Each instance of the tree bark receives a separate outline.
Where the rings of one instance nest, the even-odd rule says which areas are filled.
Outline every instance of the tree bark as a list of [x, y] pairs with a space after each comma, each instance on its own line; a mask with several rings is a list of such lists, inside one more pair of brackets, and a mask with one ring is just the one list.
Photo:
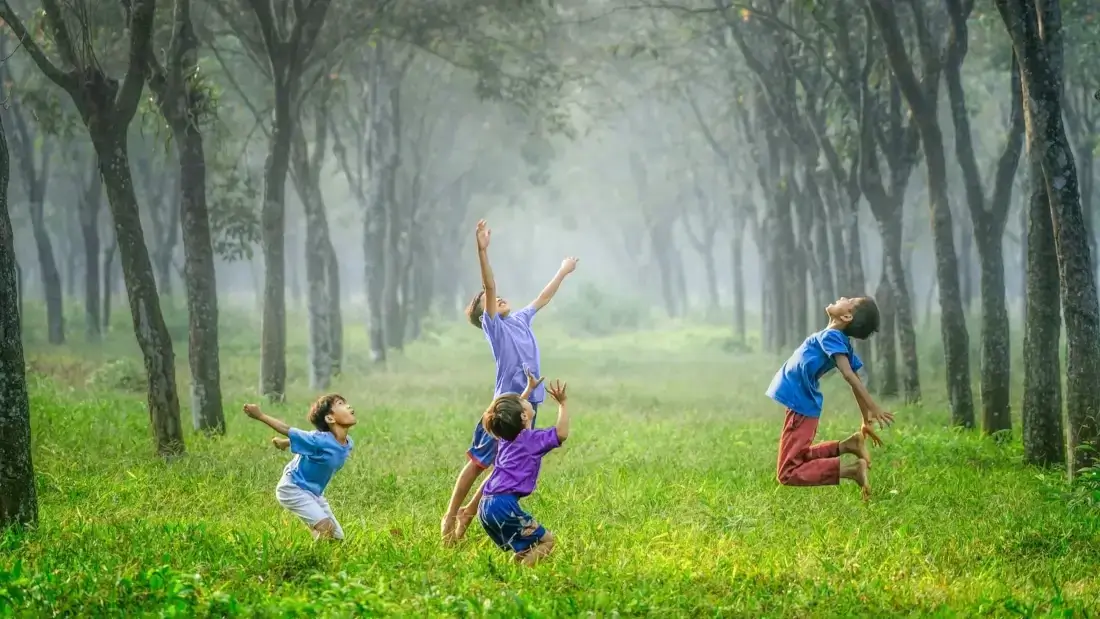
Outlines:
[[1060, 3], [1045, 3], [1041, 8], [1026, 0], [996, 0], [1020, 63], [1024, 108], [1029, 146], [1038, 158], [1052, 219], [1058, 264], [1062, 306], [1067, 338], [1066, 394], [1070, 457], [1070, 475], [1093, 464], [1100, 453], [1100, 391], [1095, 388], [1100, 378], [1100, 312], [1087, 228], [1081, 205], [1074, 157], [1062, 121], [1062, 29]]
[[742, 216], [737, 216], [734, 223], [731, 241], [731, 260], [734, 332], [738, 342], [743, 345], [747, 343], [746, 310], [743, 257], [744, 252], [743, 245], [745, 233], [745, 227]]
[[[927, 170], [937, 277], [940, 289], [941, 335], [944, 344], [946, 377], [953, 424], [966, 428], [974, 427], [974, 416], [969, 361], [969, 340], [959, 281], [958, 261], [954, 243], [954, 228], [948, 192], [943, 139], [937, 117], [935, 97], [930, 97], [915, 76], [890, 2], [883, 0], [868, 0], [872, 15], [882, 36], [890, 66], [902, 93], [912, 112], [920, 134]], [[926, 27], [918, 17], [918, 30]], [[926, 67], [936, 61], [926, 58]], [[934, 72], [926, 71], [926, 78]]]
[[[20, 169], [26, 187], [31, 222], [46, 305], [48, 342], [54, 345], [64, 344], [65, 338], [63, 302], [64, 295], [62, 277], [45, 220], [44, 208], [49, 179], [53, 140], [43, 134], [40, 147], [35, 145], [37, 136], [28, 125], [23, 108], [16, 97], [9, 101], [11, 123], [14, 132], [12, 138], [17, 152]], [[6, 54], [6, 46], [0, 46], [0, 53]], [[7, 78], [6, 71], [0, 71], [0, 76]]]
[[91, 171], [80, 202], [81, 227], [84, 246], [85, 275], [84, 280], [85, 304], [85, 333], [87, 342], [98, 342], [101, 337], [100, 282], [99, 256], [100, 252], [99, 223], [99, 215], [102, 199], [102, 183], [98, 163], [93, 160]]
[[102, 331], [105, 333], [110, 330], [112, 303], [112, 299], [114, 294], [115, 269], [114, 260], [117, 253], [117, 239], [112, 239], [111, 243], [104, 251], [103, 258], [102, 281]]
[[13, 230], [8, 209], [8, 189], [10, 174], [10, 161], [3, 121], [0, 118], [0, 530], [15, 527], [33, 526], [37, 523], [38, 509], [32, 458], [31, 428], [23, 349]]
[[891, 282], [888, 274], [889, 268], [887, 264], [889, 259], [884, 255], [881, 277], [875, 295], [880, 311], [880, 328], [874, 339], [876, 354], [876, 385], [879, 395], [883, 397], [895, 397], [899, 394], [898, 383], [895, 310]]

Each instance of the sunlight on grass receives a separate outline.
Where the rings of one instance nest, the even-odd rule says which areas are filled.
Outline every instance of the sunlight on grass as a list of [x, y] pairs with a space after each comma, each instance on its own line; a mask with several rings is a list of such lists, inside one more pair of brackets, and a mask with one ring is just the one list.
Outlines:
[[[51, 351], [32, 341], [28, 347], [41, 523], [37, 531], [0, 538], [0, 616], [361, 616], [749, 616], [753, 617], [948, 616], [1085, 616], [1100, 607], [1100, 513], [1061, 501], [1062, 480], [1021, 466], [1018, 442], [1003, 446], [947, 428], [943, 410], [902, 409], [883, 449], [873, 452], [874, 499], [864, 506], [855, 487], [805, 489], [777, 487], [773, 475], [783, 412], [762, 394], [778, 361], [765, 355], [731, 353], [725, 329], [667, 325], [645, 332], [582, 341], [569, 338], [552, 320], [538, 326], [546, 376], [567, 380], [576, 410], [569, 444], [546, 460], [537, 492], [524, 503], [561, 540], [553, 560], [533, 570], [518, 569], [475, 528], [459, 548], [443, 550], [437, 540], [439, 519], [480, 412], [491, 397], [493, 366], [482, 336], [467, 325], [438, 325], [384, 370], [369, 366], [362, 326], [349, 325], [346, 370], [333, 387], [357, 406], [356, 450], [326, 493], [349, 538], [343, 546], [312, 545], [307, 530], [274, 501], [274, 487], [288, 456], [269, 447], [270, 430], [243, 417], [239, 406], [256, 397], [258, 322], [233, 315], [226, 319], [223, 358], [228, 436], [211, 440], [188, 434], [187, 456], [171, 464], [155, 460], [142, 394], [123, 390], [128, 380], [100, 368], [134, 349], [131, 335], [119, 327], [99, 351], [82, 344]], [[289, 404], [268, 411], [301, 426], [311, 397], [305, 379], [304, 334], [291, 333]], [[841, 437], [855, 429], [859, 417], [839, 380], [828, 387], [822, 437]], [[187, 394], [185, 353], [177, 344], [182, 394]], [[928, 376], [929, 402], [942, 397]], [[550, 424], [554, 412], [547, 406], [538, 424]]]

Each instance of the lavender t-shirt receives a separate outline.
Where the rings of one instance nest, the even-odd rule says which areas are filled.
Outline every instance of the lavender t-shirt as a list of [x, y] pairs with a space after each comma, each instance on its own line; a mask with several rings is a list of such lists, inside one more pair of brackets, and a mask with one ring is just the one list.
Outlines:
[[[496, 364], [496, 384], [494, 397], [507, 393], [521, 394], [527, 386], [527, 378], [524, 371], [525, 367], [537, 376], [541, 376], [539, 366], [540, 358], [538, 346], [531, 327], [532, 320], [537, 310], [532, 305], [503, 317], [496, 313], [490, 320], [488, 313], [481, 316], [483, 330], [490, 344]], [[541, 383], [528, 398], [531, 403], [538, 404], [545, 400], [545, 388]]]
[[484, 495], [515, 494], [522, 497], [531, 494], [535, 488], [543, 456], [561, 445], [554, 427], [539, 429], [525, 429], [512, 441], [500, 440], [493, 469], [484, 488]]

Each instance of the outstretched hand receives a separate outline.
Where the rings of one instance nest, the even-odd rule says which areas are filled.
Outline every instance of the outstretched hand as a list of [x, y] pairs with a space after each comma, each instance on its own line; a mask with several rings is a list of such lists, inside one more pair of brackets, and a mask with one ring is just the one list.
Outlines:
[[249, 417], [254, 419], [258, 419], [261, 414], [261, 410], [257, 404], [250, 404], [252, 403], [243, 405], [243, 412]]
[[869, 439], [874, 447], [879, 447], [883, 445], [883, 441], [881, 439], [875, 432], [870, 423], [864, 422], [861, 427], [861, 434], [867, 439]]
[[530, 369], [525, 367], [524, 370], [527, 380], [526, 392], [529, 394], [533, 392], [536, 388], [544, 382], [544, 377], [536, 377], [534, 373], [530, 371]]
[[491, 234], [491, 229], [487, 227], [487, 223], [483, 218], [477, 222], [475, 234], [479, 250], [485, 250], [489, 247]]
[[547, 391], [551, 396], [555, 400], [560, 404], [564, 404], [567, 399], [566, 391], [567, 383], [563, 383], [559, 380], [557, 380], [547, 386]]
[[564, 273], [568, 274], [574, 272], [576, 268], [578, 262], [578, 258], [570, 256], [564, 259], [561, 264], [560, 270]]

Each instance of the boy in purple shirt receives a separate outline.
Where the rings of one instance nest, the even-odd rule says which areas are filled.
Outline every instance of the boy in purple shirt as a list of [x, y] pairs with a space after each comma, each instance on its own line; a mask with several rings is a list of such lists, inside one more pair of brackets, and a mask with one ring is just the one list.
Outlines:
[[[884, 411], [873, 399], [857, 374], [864, 364], [856, 354], [849, 338], [868, 339], [878, 328], [880, 319], [878, 306], [871, 297], [849, 298], [843, 297], [826, 307], [829, 322], [826, 328], [809, 336], [776, 373], [767, 391], [767, 395], [786, 408], [786, 418], [780, 441], [777, 468], [777, 479], [780, 484], [795, 486], [838, 485], [841, 478], [853, 480], [860, 486], [865, 500], [871, 491], [868, 476], [870, 457], [866, 444], [867, 437], [877, 446], [882, 442], [872, 429], [872, 424], [887, 425], [893, 421], [893, 414]], [[838, 370], [850, 386], [863, 418], [861, 430], [842, 441], [829, 441], [813, 444], [824, 402], [819, 387], [819, 380], [834, 369]], [[840, 457], [843, 453], [856, 456], [855, 462], [842, 465]]]
[[[540, 368], [539, 350], [531, 325], [534, 315], [551, 301], [565, 277], [576, 269], [577, 258], [565, 258], [557, 273], [533, 302], [513, 314], [507, 301], [497, 296], [494, 277], [487, 255], [491, 233], [484, 220], [479, 220], [476, 229], [476, 237], [483, 288], [473, 299], [466, 310], [467, 317], [474, 326], [483, 330], [492, 350], [496, 366], [495, 397], [523, 392], [525, 388], [527, 371], [539, 376]], [[467, 452], [468, 461], [456, 481], [448, 507], [441, 523], [441, 533], [444, 543], [451, 543], [462, 538], [476, 513], [481, 494], [480, 488], [470, 503], [460, 509], [461, 504], [482, 472], [493, 465], [497, 447], [497, 440], [487, 433], [480, 422], [475, 426], [471, 445]], [[540, 383], [527, 397], [534, 412], [545, 397], [545, 391]]]
[[[519, 505], [519, 500], [531, 494], [535, 489], [543, 457], [567, 439], [569, 432], [569, 418], [566, 406], [566, 386], [559, 381], [545, 389], [559, 404], [558, 420], [553, 428], [533, 429], [534, 409], [527, 399], [509, 393], [496, 398], [483, 416], [482, 425], [500, 441], [494, 469], [484, 485], [484, 496], [479, 504], [478, 517], [487, 534], [503, 550], [513, 552], [515, 561], [530, 566], [550, 554], [556, 538]], [[528, 381], [531, 391], [543, 381], [530, 376]]]

